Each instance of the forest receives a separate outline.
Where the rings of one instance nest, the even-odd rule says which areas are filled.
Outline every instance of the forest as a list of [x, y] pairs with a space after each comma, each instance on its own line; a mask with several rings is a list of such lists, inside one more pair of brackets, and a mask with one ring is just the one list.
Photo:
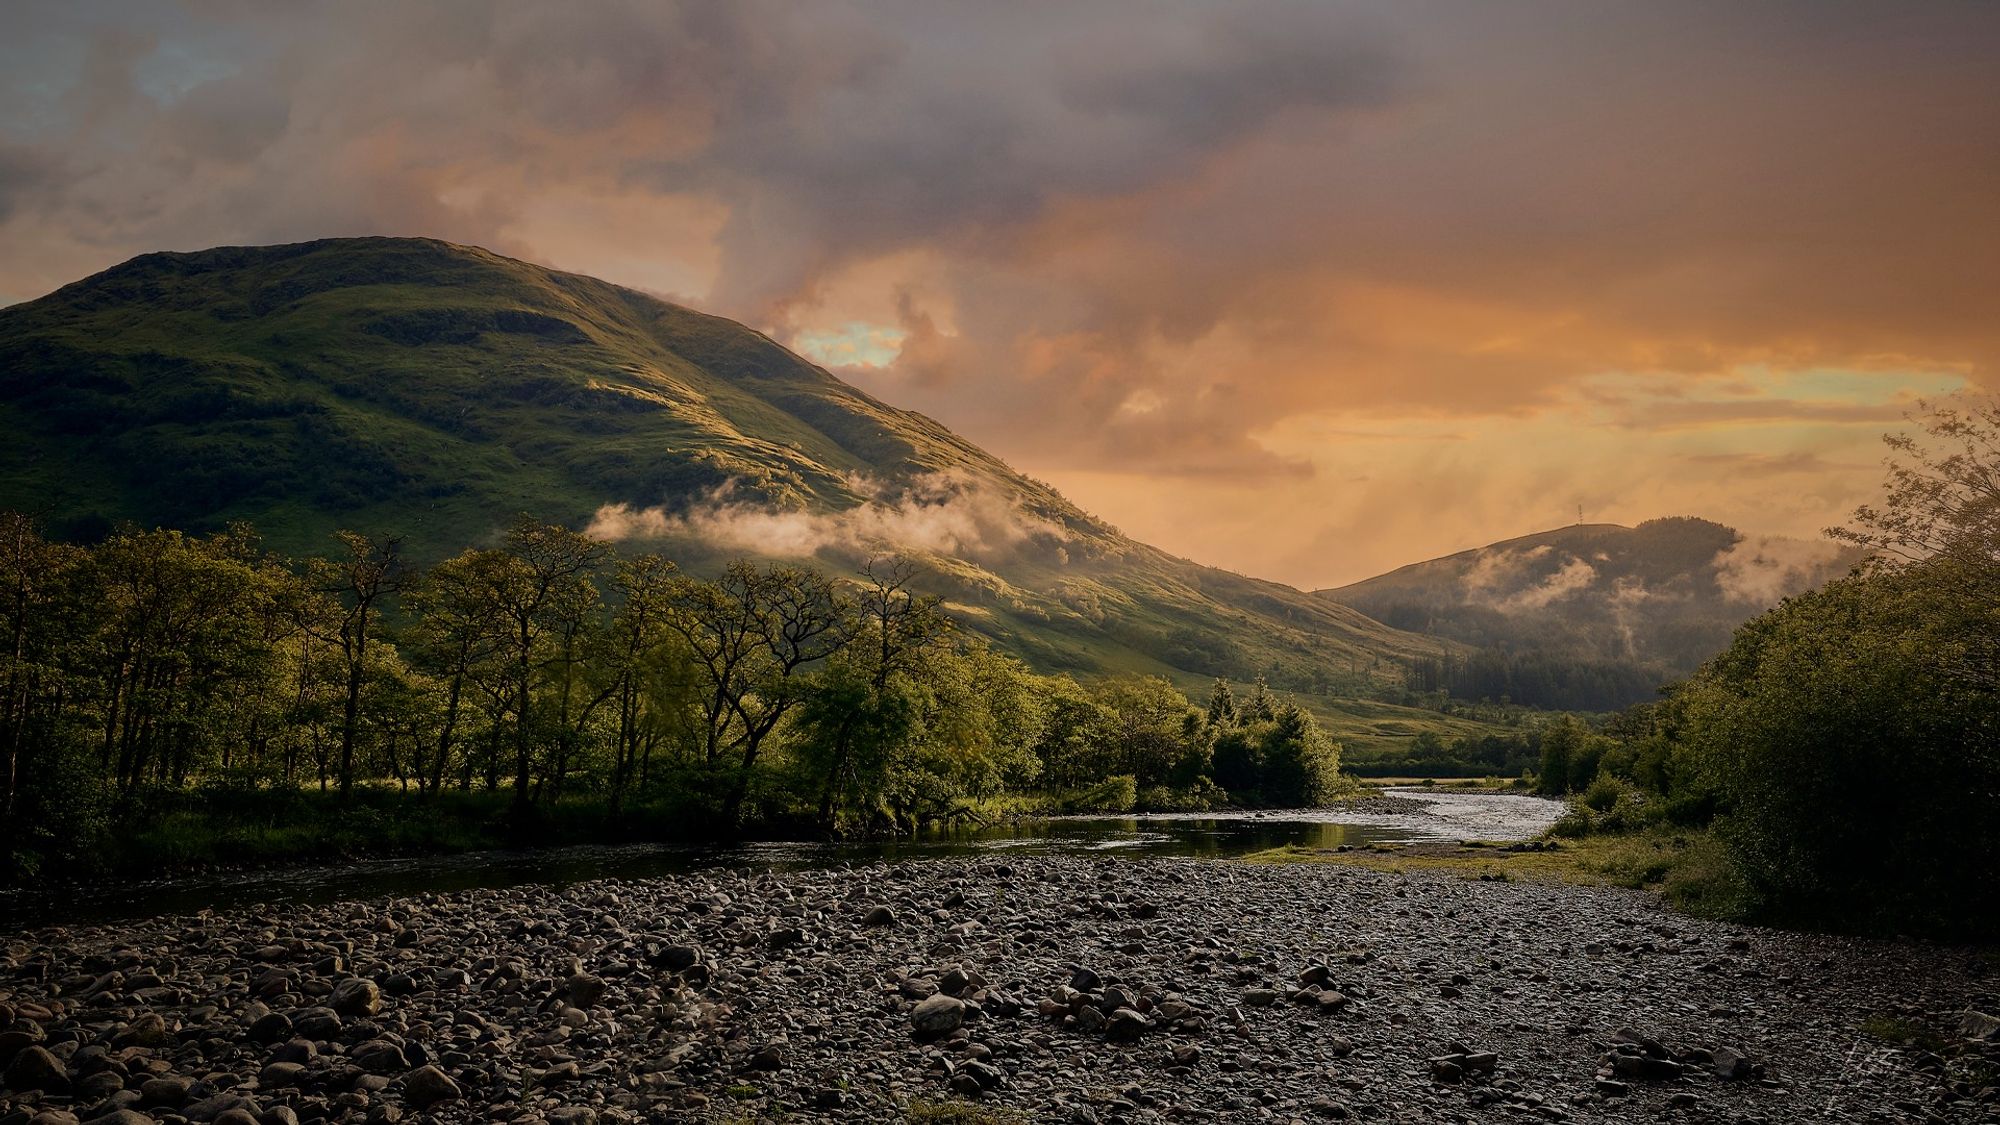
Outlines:
[[1258, 685], [1239, 703], [1225, 683], [1199, 708], [1162, 678], [1041, 676], [954, 627], [935, 598], [912, 592], [905, 563], [884, 557], [850, 582], [806, 566], [740, 561], [704, 578], [654, 554], [617, 558], [604, 543], [523, 517], [499, 541], [422, 569], [409, 565], [396, 542], [343, 531], [331, 557], [298, 559], [268, 553], [248, 526], [206, 536], [129, 526], [88, 547], [53, 541], [21, 513], [0, 514], [0, 833], [11, 880], [227, 859], [588, 838], [883, 833], [1014, 808], [1064, 810], [1320, 804], [1340, 790], [1339, 749], [1307, 713]]

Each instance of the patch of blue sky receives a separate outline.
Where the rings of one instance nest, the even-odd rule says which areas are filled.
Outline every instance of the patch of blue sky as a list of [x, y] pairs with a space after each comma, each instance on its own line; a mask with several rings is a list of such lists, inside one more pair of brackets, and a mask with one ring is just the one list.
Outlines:
[[897, 359], [907, 334], [899, 328], [852, 320], [836, 329], [802, 331], [793, 338], [792, 347], [825, 367], [850, 367], [857, 366], [886, 367]]

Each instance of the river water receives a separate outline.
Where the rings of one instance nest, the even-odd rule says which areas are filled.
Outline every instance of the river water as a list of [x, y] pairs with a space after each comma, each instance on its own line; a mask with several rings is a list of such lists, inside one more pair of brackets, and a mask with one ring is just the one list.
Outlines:
[[1291, 844], [1311, 848], [1466, 840], [1505, 841], [1530, 839], [1545, 830], [1564, 812], [1562, 803], [1516, 794], [1408, 788], [1389, 791], [1414, 803], [1394, 811], [1344, 809], [1041, 818], [973, 829], [932, 832], [906, 839], [830, 843], [752, 842], [712, 845], [627, 844], [392, 858], [198, 874], [148, 881], [0, 894], [0, 930], [173, 914], [260, 904], [308, 903], [524, 884], [566, 884], [602, 878], [640, 879], [717, 866], [797, 869], [855, 863], [1016, 854], [1228, 858]]

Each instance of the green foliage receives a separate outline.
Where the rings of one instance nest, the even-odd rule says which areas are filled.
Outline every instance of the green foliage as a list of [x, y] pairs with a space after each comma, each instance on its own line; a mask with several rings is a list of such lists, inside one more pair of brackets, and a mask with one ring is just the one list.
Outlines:
[[1816, 922], [1917, 929], [1950, 929], [2000, 912], [1993, 872], [2000, 867], [2000, 743], [2000, 697], [1990, 673], [1996, 653], [1990, 607], [2000, 603], [2000, 584], [1992, 571], [1941, 558], [1900, 571], [1847, 579], [1791, 601], [1743, 628], [1733, 645], [1682, 690], [1683, 741], [1721, 804], [1723, 835], [1774, 915]]
[[1223, 732], [1255, 742], [1258, 768], [1233, 795], [1216, 782], [1214, 726], [1164, 677], [1120, 676], [1088, 682], [1041, 675], [959, 631], [935, 597], [916, 592], [908, 562], [871, 563], [857, 583], [799, 565], [734, 562], [706, 579], [652, 555], [613, 560], [601, 544], [563, 528], [520, 518], [494, 546], [465, 551], [422, 571], [404, 571], [396, 544], [342, 533], [335, 559], [290, 560], [263, 552], [247, 527], [207, 537], [126, 528], [89, 549], [49, 543], [23, 517], [0, 515], [1, 750], [6, 756], [4, 844], [9, 876], [248, 859], [658, 833], [731, 833], [750, 825], [838, 834], [909, 831], [1023, 796], [1075, 811], [1218, 807], [1228, 802], [1320, 803], [1339, 791], [1338, 749], [1309, 714], [1259, 687], [1244, 715], [1273, 714]]
[[1105, 779], [1097, 784], [1064, 795], [1058, 799], [1058, 808], [1064, 813], [1119, 813], [1133, 811], [1138, 799], [1137, 781], [1130, 775], [1120, 775]]
[[1249, 721], [1216, 732], [1212, 752], [1215, 781], [1240, 802], [1276, 807], [1317, 807], [1328, 803], [1348, 788], [1339, 773], [1340, 747], [1323, 732], [1312, 715], [1296, 705], [1267, 705], [1246, 709], [1247, 714], [1271, 713], [1270, 719]]

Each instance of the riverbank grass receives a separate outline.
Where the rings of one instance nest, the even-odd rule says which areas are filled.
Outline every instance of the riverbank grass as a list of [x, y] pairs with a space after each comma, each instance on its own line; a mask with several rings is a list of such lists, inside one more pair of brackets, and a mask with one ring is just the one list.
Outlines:
[[1750, 914], [1751, 898], [1741, 875], [1711, 831], [1651, 831], [1542, 841], [1530, 850], [1514, 850], [1511, 846], [1474, 841], [1457, 844], [1380, 845], [1342, 850], [1288, 845], [1244, 856], [1240, 862], [1259, 864], [1312, 863], [1344, 864], [1399, 874], [1436, 873], [1490, 881], [1535, 880], [1585, 886], [1612, 886], [1653, 892], [1682, 912], [1703, 918], [1740, 919]]
[[965, 1102], [937, 1102], [918, 1100], [908, 1103], [904, 1110], [905, 1121], [911, 1125], [1026, 1125], [1028, 1119], [1012, 1111], [984, 1107]]

